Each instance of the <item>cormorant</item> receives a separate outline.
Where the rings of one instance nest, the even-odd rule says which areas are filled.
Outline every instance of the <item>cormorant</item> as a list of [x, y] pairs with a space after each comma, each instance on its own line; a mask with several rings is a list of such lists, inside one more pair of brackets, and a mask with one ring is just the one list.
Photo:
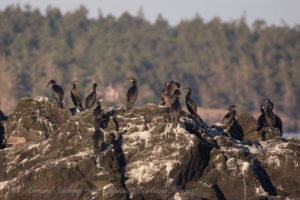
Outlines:
[[275, 127], [275, 118], [276, 118], [274, 113], [273, 112], [273, 104], [269, 99], [265, 99], [264, 102], [265, 103], [264, 106], [264, 110], [265, 118], [267, 123], [267, 127], [268, 126], [272, 128]]
[[164, 99], [164, 101], [168, 108], [171, 109], [172, 103], [172, 97], [168, 92], [168, 90], [165, 90], [163, 94], [162, 92], [162, 95]]
[[191, 114], [196, 116], [197, 114], [197, 108], [196, 104], [193, 100], [190, 95], [192, 94], [192, 92], [191, 88], [187, 87], [189, 88], [185, 88], [187, 92], [186, 99], [186, 104], [187, 108], [190, 113]]
[[169, 83], [167, 82], [165, 82], [165, 83], [162, 90], [160, 94], [161, 96], [161, 105], [165, 105], [166, 104], [165, 101], [165, 96], [164, 98], [165, 93], [168, 89], [168, 87]]
[[268, 126], [272, 128], [274, 127], [279, 129], [282, 135], [283, 132], [282, 129], [282, 122], [280, 118], [276, 115], [273, 113], [273, 109], [274, 105], [273, 102], [269, 101], [271, 100], [267, 98], [263, 101], [265, 102], [264, 106], [264, 110], [266, 123], [264, 127], [268, 127]]
[[265, 105], [261, 105], [260, 109], [261, 113], [260, 117], [258, 119], [258, 130], [260, 130], [264, 127], [267, 127], [268, 126], [265, 116]]
[[63, 109], [62, 99], [63, 101], [64, 93], [62, 89], [59, 85], [57, 85], [55, 80], [50, 80], [47, 85], [47, 86], [51, 85], [52, 86], [53, 94], [54, 97], [58, 103], [61, 109], [62, 107]]
[[77, 91], [76, 87], [78, 83], [77, 79], [76, 81], [73, 82], [73, 87], [71, 91], [71, 97], [73, 102], [75, 106], [75, 108], [79, 107], [81, 110], [81, 111], [83, 110], [82, 103], [82, 97], [78, 91]]
[[265, 106], [266, 105], [268, 106], [265, 108], [271, 111], [273, 111], [273, 106], [274, 108], [273, 102], [270, 102], [272, 101], [268, 98], [264, 99]]
[[173, 96], [174, 92], [180, 88], [180, 84], [181, 83], [177, 82], [174, 81], [172, 79], [168, 85], [168, 94], [171, 96]]
[[132, 82], [132, 86], [128, 89], [127, 96], [127, 110], [131, 108], [131, 107], [135, 102], [137, 99], [138, 94], [137, 81], [136, 79], [132, 77], [133, 78], [129, 78], [130, 82]]
[[161, 90], [161, 95], [162, 99], [161, 97], [162, 102], [161, 105], [167, 104], [168, 108], [172, 108], [171, 107], [173, 101], [172, 99], [175, 91], [180, 89], [180, 83], [178, 82], [174, 82], [173, 80], [169, 82], [167, 82], [165, 83], [162, 91]]
[[181, 112], [180, 98], [180, 90], [175, 90], [173, 95], [171, 99], [172, 103], [171, 108], [172, 127], [175, 128], [176, 128], [177, 124], [178, 124]]
[[222, 121], [222, 123], [227, 124], [233, 124], [231, 123], [235, 120], [236, 112], [236, 108], [238, 108], [234, 105], [232, 105], [228, 107], [229, 113], [227, 113], [224, 117]]
[[93, 86], [93, 91], [86, 97], [85, 106], [86, 108], [84, 109], [88, 109], [91, 108], [94, 104], [95, 103], [97, 94], [96, 93], [97, 83], [94, 83]]
[[103, 113], [101, 106], [101, 102], [104, 100], [102, 98], [98, 98], [97, 100], [97, 104], [98, 104], [93, 113], [94, 118], [97, 119], [101, 118]]
[[192, 92], [191, 88], [187, 87], [189, 88], [184, 88], [187, 90], [186, 101], [186, 105], [188, 110], [193, 117], [196, 117], [193, 119], [200, 119], [198, 120], [202, 121], [202, 119], [197, 113], [197, 108], [196, 104], [191, 97]]

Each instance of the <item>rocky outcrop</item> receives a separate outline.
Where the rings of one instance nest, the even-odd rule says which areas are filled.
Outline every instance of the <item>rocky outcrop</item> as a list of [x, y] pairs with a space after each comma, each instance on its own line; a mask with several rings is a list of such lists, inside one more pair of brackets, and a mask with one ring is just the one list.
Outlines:
[[[33, 99], [27, 98], [21, 100], [13, 113], [3, 125], [6, 138], [13, 137], [26, 137], [26, 143], [8, 146], [0, 151], [0, 199], [139, 199], [222, 199], [254, 199], [274, 197], [279, 198], [287, 197], [295, 198], [300, 196], [300, 180], [299, 176], [300, 166], [300, 140], [296, 138], [287, 138], [275, 137], [266, 141], [237, 140], [218, 127], [210, 128], [200, 121], [196, 122], [185, 113], [181, 116], [179, 126], [173, 130], [170, 115], [164, 107], [149, 104], [126, 111], [121, 108], [105, 108], [101, 130], [104, 136], [103, 152], [96, 156], [93, 151], [92, 136], [94, 131], [93, 124], [92, 110], [87, 110], [72, 116], [68, 108], [60, 109], [54, 100], [42, 97], [38, 97]], [[244, 137], [251, 133], [257, 131], [251, 125], [249, 120], [238, 121]]]

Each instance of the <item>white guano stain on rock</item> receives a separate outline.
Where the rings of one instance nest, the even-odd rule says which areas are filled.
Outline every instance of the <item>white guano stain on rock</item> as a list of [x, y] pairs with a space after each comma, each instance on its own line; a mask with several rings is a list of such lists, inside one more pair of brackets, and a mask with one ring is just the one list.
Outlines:
[[50, 98], [41, 96], [38, 96], [33, 99], [34, 101], [43, 102], [49, 102], [50, 100]]
[[280, 158], [279, 160], [278, 156], [272, 155], [270, 156], [269, 156], [268, 160], [268, 164], [272, 167], [276, 167], [276, 168], [280, 167]]

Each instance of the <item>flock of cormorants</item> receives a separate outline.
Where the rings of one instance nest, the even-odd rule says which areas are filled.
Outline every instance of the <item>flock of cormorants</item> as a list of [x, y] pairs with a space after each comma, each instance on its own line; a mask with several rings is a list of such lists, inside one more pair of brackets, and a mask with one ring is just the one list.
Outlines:
[[[177, 127], [179, 120], [181, 112], [180, 96], [181, 94], [180, 88], [181, 84], [172, 80], [172, 81], [165, 83], [161, 92], [161, 105], [165, 105], [169, 108], [171, 116], [173, 128]], [[260, 130], [264, 127], [278, 128], [282, 135], [282, 121], [278, 116], [274, 114], [273, 109], [274, 105], [269, 98], [265, 98], [263, 106], [262, 104], [260, 109], [261, 115], [258, 119], [258, 130]], [[88, 109], [92, 107], [97, 99], [97, 106], [93, 112], [96, 132], [98, 131], [99, 127], [96, 122], [102, 118], [103, 111], [102, 113], [101, 103], [102, 99], [97, 97], [96, 90], [98, 84], [94, 83], [92, 92], [86, 97], [85, 104], [85, 109]], [[126, 101], [127, 100], [126, 110], [131, 109], [133, 105], [136, 101], [138, 96], [138, 92], [137, 81], [134, 77], [128, 79], [133, 85], [128, 89]], [[184, 89], [187, 91], [186, 98], [186, 103], [187, 109], [193, 118], [202, 120], [200, 116], [197, 113], [197, 107], [191, 96], [192, 92], [190, 87]], [[50, 80], [47, 86], [52, 85], [53, 95], [56, 100], [61, 108], [63, 107], [62, 101], [64, 96], [64, 93], [62, 89], [54, 80]], [[82, 97], [76, 88], [78, 81], [73, 81], [73, 87], [71, 91], [71, 97], [76, 109], [83, 110], [82, 101]], [[232, 124], [236, 117], [236, 105], [232, 105], [228, 107], [229, 112], [223, 117], [222, 123], [227, 124]]]

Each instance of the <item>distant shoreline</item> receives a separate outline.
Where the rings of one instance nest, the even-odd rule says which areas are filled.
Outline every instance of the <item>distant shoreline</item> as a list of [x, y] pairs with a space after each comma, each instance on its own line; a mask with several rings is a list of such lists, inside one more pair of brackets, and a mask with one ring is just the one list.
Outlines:
[[300, 133], [283, 133], [283, 137], [285, 138], [290, 136], [295, 137], [296, 137], [300, 138]]

